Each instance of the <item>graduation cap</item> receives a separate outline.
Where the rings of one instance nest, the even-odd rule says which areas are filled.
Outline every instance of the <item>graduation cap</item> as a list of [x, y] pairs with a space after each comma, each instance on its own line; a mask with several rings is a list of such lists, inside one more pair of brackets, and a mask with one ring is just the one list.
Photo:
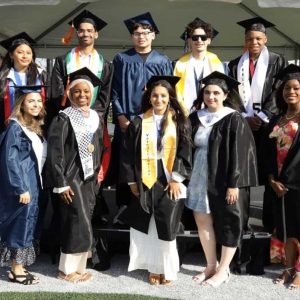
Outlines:
[[98, 17], [87, 10], [84, 10], [68, 23], [70, 25], [70, 29], [62, 39], [62, 43], [66, 45], [68, 45], [71, 41], [74, 34], [74, 27], [77, 31], [81, 23], [88, 23], [92, 24], [95, 28], [97, 32], [99, 31], [107, 25], [107, 23]]
[[177, 83], [180, 79], [182, 77], [174, 76], [163, 75], [161, 76], [155, 75], [150, 78], [146, 84], [146, 89], [148, 89], [156, 82], [164, 80], [167, 81], [175, 90], [175, 87]]
[[148, 12], [145, 13], [125, 20], [124, 21], [124, 22], [126, 26], [130, 33], [131, 35], [133, 32], [133, 28], [135, 24], [141, 24], [150, 25], [153, 29], [156, 34], [160, 33], [159, 32], [158, 28], [155, 23], [150, 13]]
[[36, 43], [34, 39], [32, 39], [26, 32], [22, 32], [17, 34], [16, 35], [9, 38], [1, 41], [0, 44], [3, 47], [7, 50], [18, 41], [19, 42], [23, 40], [27, 44], [34, 44]]
[[99, 85], [101, 84], [101, 80], [89, 69], [86, 67], [85, 67], [73, 72], [68, 75], [70, 83], [75, 80], [80, 79], [89, 80], [87, 81], [91, 82], [94, 87]]
[[290, 64], [286, 67], [275, 76], [276, 78], [282, 81], [288, 81], [286, 80], [296, 79], [300, 81], [300, 67], [294, 64]]
[[237, 24], [245, 28], [245, 33], [247, 33], [249, 31], [259, 31], [265, 33], [266, 33], [266, 28], [272, 27], [276, 26], [274, 24], [260, 17], [257, 17], [253, 18], [237, 22]]
[[93, 25], [95, 27], [96, 31], [99, 31], [104, 28], [107, 24], [107, 23], [100, 18], [93, 14], [89, 11], [88, 10], [84, 10], [79, 14], [71, 21], [68, 23], [71, 27], [73, 25], [76, 29], [77, 31], [81, 23], [89, 23]]
[[[189, 38], [188, 35], [187, 30], [185, 30], [180, 36], [181, 39], [185, 41]], [[209, 24], [198, 17], [197, 17], [190, 23], [197, 21], [200, 23], [205, 24]], [[219, 32], [214, 28], [212, 26], [213, 32], [213, 34], [212, 39], [216, 37], [217, 36]]]
[[38, 93], [41, 93], [43, 88], [46, 88], [50, 86], [44, 85], [25, 85], [23, 86], [13, 86], [17, 91], [20, 94]]
[[234, 88], [240, 84], [240, 82], [239, 82], [233, 78], [222, 73], [217, 71], [215, 71], [213, 72], [204, 78], [199, 81], [206, 86], [210, 84], [214, 85], [216, 84], [216, 80], [224, 80], [229, 89], [233, 89]]

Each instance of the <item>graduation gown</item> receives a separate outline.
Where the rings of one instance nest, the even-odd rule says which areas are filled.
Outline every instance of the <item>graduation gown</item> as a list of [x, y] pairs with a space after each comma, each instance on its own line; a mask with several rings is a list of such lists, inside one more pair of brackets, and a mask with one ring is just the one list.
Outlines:
[[59, 198], [60, 210], [61, 232], [61, 251], [66, 254], [86, 252], [91, 249], [93, 235], [92, 230], [91, 219], [95, 203], [98, 190], [97, 181], [97, 175], [100, 168], [100, 161], [103, 148], [103, 125], [100, 118], [99, 126], [93, 135], [92, 142], [95, 148], [93, 154], [93, 161], [94, 175], [84, 180], [84, 175], [79, 155], [77, 141], [69, 118], [64, 113], [60, 113], [57, 117], [54, 118], [49, 129], [48, 138], [48, 152], [44, 174], [44, 181], [47, 188], [57, 188], [70, 186], [74, 193], [71, 204], [66, 204]]
[[[300, 167], [300, 126], [286, 157], [280, 174], [278, 176], [277, 154], [276, 138], [269, 138], [269, 135], [272, 131], [274, 127], [282, 116], [283, 115], [276, 115], [271, 119], [267, 129], [264, 141], [264, 149], [265, 149], [263, 157], [265, 174], [267, 176], [271, 174], [274, 175], [275, 180], [282, 182], [289, 191], [284, 195], [286, 225], [287, 237], [295, 237], [300, 242], [300, 183], [300, 175], [299, 171]], [[264, 200], [264, 214], [266, 218], [267, 210], [274, 213], [276, 232], [279, 239], [283, 241], [284, 237], [283, 232], [282, 201], [282, 200], [278, 199], [272, 188], [268, 198]], [[270, 220], [262, 220], [267, 223]]]
[[[273, 52], [269, 52], [269, 62], [263, 89], [261, 103], [261, 110], [270, 118], [278, 112], [276, 104], [275, 95], [275, 91], [279, 86], [281, 82], [274, 77], [282, 70], [287, 66], [287, 61], [283, 56]], [[237, 79], [237, 70], [238, 66], [241, 56], [229, 62], [228, 66], [229, 68], [229, 76], [233, 77], [233, 78]]]
[[[52, 72], [51, 79], [51, 100], [52, 108], [51, 115], [52, 113], [51, 119], [58, 114], [59, 110], [62, 109], [61, 105], [61, 101], [63, 97], [67, 82], [67, 73], [66, 62], [67, 54], [60, 56], [56, 58]], [[109, 106], [110, 100], [111, 88], [111, 84], [113, 73], [113, 65], [109, 62], [104, 59], [103, 64], [103, 68], [101, 78], [101, 85], [99, 86], [98, 93], [95, 103], [90, 107], [102, 115], [105, 114]]]
[[[41, 192], [41, 185], [37, 159], [31, 141], [16, 121], [10, 121], [7, 130], [0, 136], [0, 176], [1, 180], [0, 189], [0, 239], [1, 243], [5, 243], [6, 247], [17, 248], [32, 247], [32, 242], [35, 238], [35, 234], [39, 211], [39, 200]], [[19, 196], [28, 191], [30, 195], [30, 201], [27, 205], [19, 203]]]
[[[214, 228], [217, 242], [224, 246], [233, 247], [238, 246], [247, 218], [248, 196], [246, 189], [250, 186], [257, 186], [257, 172], [255, 146], [253, 137], [250, 128], [246, 122], [238, 112], [234, 112], [227, 115], [213, 125], [208, 142], [208, 174], [207, 193], [214, 224]], [[239, 188], [239, 197], [236, 203], [229, 206], [225, 200], [227, 187], [234, 188]], [[192, 137], [193, 139], [200, 125], [200, 122], [196, 111], [190, 115], [190, 119], [192, 127]]]
[[116, 55], [113, 61], [114, 69], [114, 73], [112, 85], [112, 101], [115, 124], [117, 120], [116, 117], [120, 115], [125, 115], [130, 120], [132, 119], [140, 113], [140, 108], [143, 91], [148, 80], [155, 75], [172, 75], [172, 64], [168, 57], [155, 50], [152, 50], [145, 60], [138, 54], [134, 48], [133, 48]]
[[[150, 219], [153, 213], [156, 224], [159, 239], [167, 241], [171, 241], [175, 239], [184, 205], [184, 199], [172, 200], [169, 198], [168, 191], [163, 191], [167, 185], [167, 181], [163, 169], [161, 160], [158, 160], [157, 168], [158, 172], [157, 181], [150, 190], [142, 183], [141, 166], [141, 145], [142, 119], [137, 116], [130, 124], [127, 131], [125, 141], [122, 149], [120, 177], [123, 183], [136, 182], [139, 188], [140, 194], [140, 200], [132, 195], [128, 207], [119, 218], [135, 229], [147, 234], [149, 226]], [[191, 162], [192, 152], [191, 145], [179, 139], [177, 145], [176, 155], [173, 167], [173, 172], [177, 172], [187, 180], [189, 179], [191, 172]]]

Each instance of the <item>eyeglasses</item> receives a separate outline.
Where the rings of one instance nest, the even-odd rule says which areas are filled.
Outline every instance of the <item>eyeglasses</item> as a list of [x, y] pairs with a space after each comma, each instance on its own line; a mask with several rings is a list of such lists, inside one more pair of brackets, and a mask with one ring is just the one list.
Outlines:
[[145, 31], [143, 32], [135, 32], [131, 35], [135, 38], [138, 38], [142, 36], [143, 37], [148, 37], [149, 34], [153, 32], [149, 31]]
[[192, 35], [191, 37], [192, 41], [198, 41], [200, 37], [201, 41], [205, 41], [209, 38], [208, 37], [207, 35]]
[[82, 29], [78, 29], [77, 32], [78, 35], [81, 35], [85, 33], [85, 32], [89, 34], [93, 34], [95, 31], [94, 29], [88, 29], [86, 30]]

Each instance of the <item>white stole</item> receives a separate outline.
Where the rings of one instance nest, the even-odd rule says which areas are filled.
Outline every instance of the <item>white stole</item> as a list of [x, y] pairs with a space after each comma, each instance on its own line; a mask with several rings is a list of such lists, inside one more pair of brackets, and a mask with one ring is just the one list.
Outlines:
[[237, 80], [241, 83], [239, 86], [239, 93], [242, 98], [243, 102], [246, 112], [243, 116], [254, 116], [255, 111], [257, 113], [261, 109], [262, 95], [263, 90], [267, 71], [269, 60], [269, 53], [267, 47], [264, 47], [256, 63], [256, 66], [253, 78], [250, 87], [249, 74], [249, 51], [246, 51], [241, 58], [238, 64], [237, 75]]

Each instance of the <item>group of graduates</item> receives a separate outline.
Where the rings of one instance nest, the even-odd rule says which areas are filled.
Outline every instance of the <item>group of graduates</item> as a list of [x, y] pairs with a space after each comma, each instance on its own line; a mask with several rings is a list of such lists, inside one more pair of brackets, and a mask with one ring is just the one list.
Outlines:
[[[120, 207], [118, 219], [130, 226], [130, 260], [128, 270], [144, 269], [149, 272], [148, 282], [153, 285], [167, 285], [176, 280], [180, 265], [176, 242], [176, 237], [184, 209], [193, 212], [207, 264], [203, 271], [192, 278], [195, 282], [204, 286], [217, 287], [230, 279], [229, 266], [242, 241], [242, 235], [247, 226], [249, 214], [250, 187], [265, 184], [264, 224], [268, 231], [275, 233], [285, 252], [286, 268], [273, 283], [288, 284], [290, 288], [298, 288], [300, 284], [300, 230], [299, 215], [300, 177], [297, 171], [300, 165], [299, 143], [300, 101], [300, 67], [288, 64], [284, 57], [267, 49], [266, 27], [275, 26], [260, 17], [239, 22], [245, 29], [245, 53], [225, 66], [215, 54], [206, 50], [218, 33], [211, 25], [197, 18], [187, 25], [183, 34], [187, 52], [175, 62], [152, 48], [152, 43], [159, 31], [149, 12], [124, 21], [132, 37], [133, 48], [116, 55], [111, 64], [93, 47], [100, 30], [108, 24], [85, 9], [70, 22], [71, 29], [62, 41], [69, 43], [75, 27], [79, 45], [57, 58], [50, 76], [35, 63], [34, 41], [24, 32], [0, 43], [8, 50], [0, 69], [1, 98], [0, 177], [0, 266], [12, 266], [7, 276], [10, 281], [27, 285], [39, 283], [39, 278], [26, 268], [34, 262], [39, 249], [39, 242], [47, 195], [55, 203], [54, 212], [59, 218], [60, 254], [58, 278], [75, 283], [89, 281], [93, 275], [85, 270], [94, 246], [92, 217], [100, 187], [108, 170], [108, 181], [116, 184], [117, 200]], [[107, 133], [106, 118], [110, 103], [112, 103], [114, 130], [110, 167], [108, 153], [110, 140]], [[221, 257], [217, 260], [217, 244], [221, 245]]]

